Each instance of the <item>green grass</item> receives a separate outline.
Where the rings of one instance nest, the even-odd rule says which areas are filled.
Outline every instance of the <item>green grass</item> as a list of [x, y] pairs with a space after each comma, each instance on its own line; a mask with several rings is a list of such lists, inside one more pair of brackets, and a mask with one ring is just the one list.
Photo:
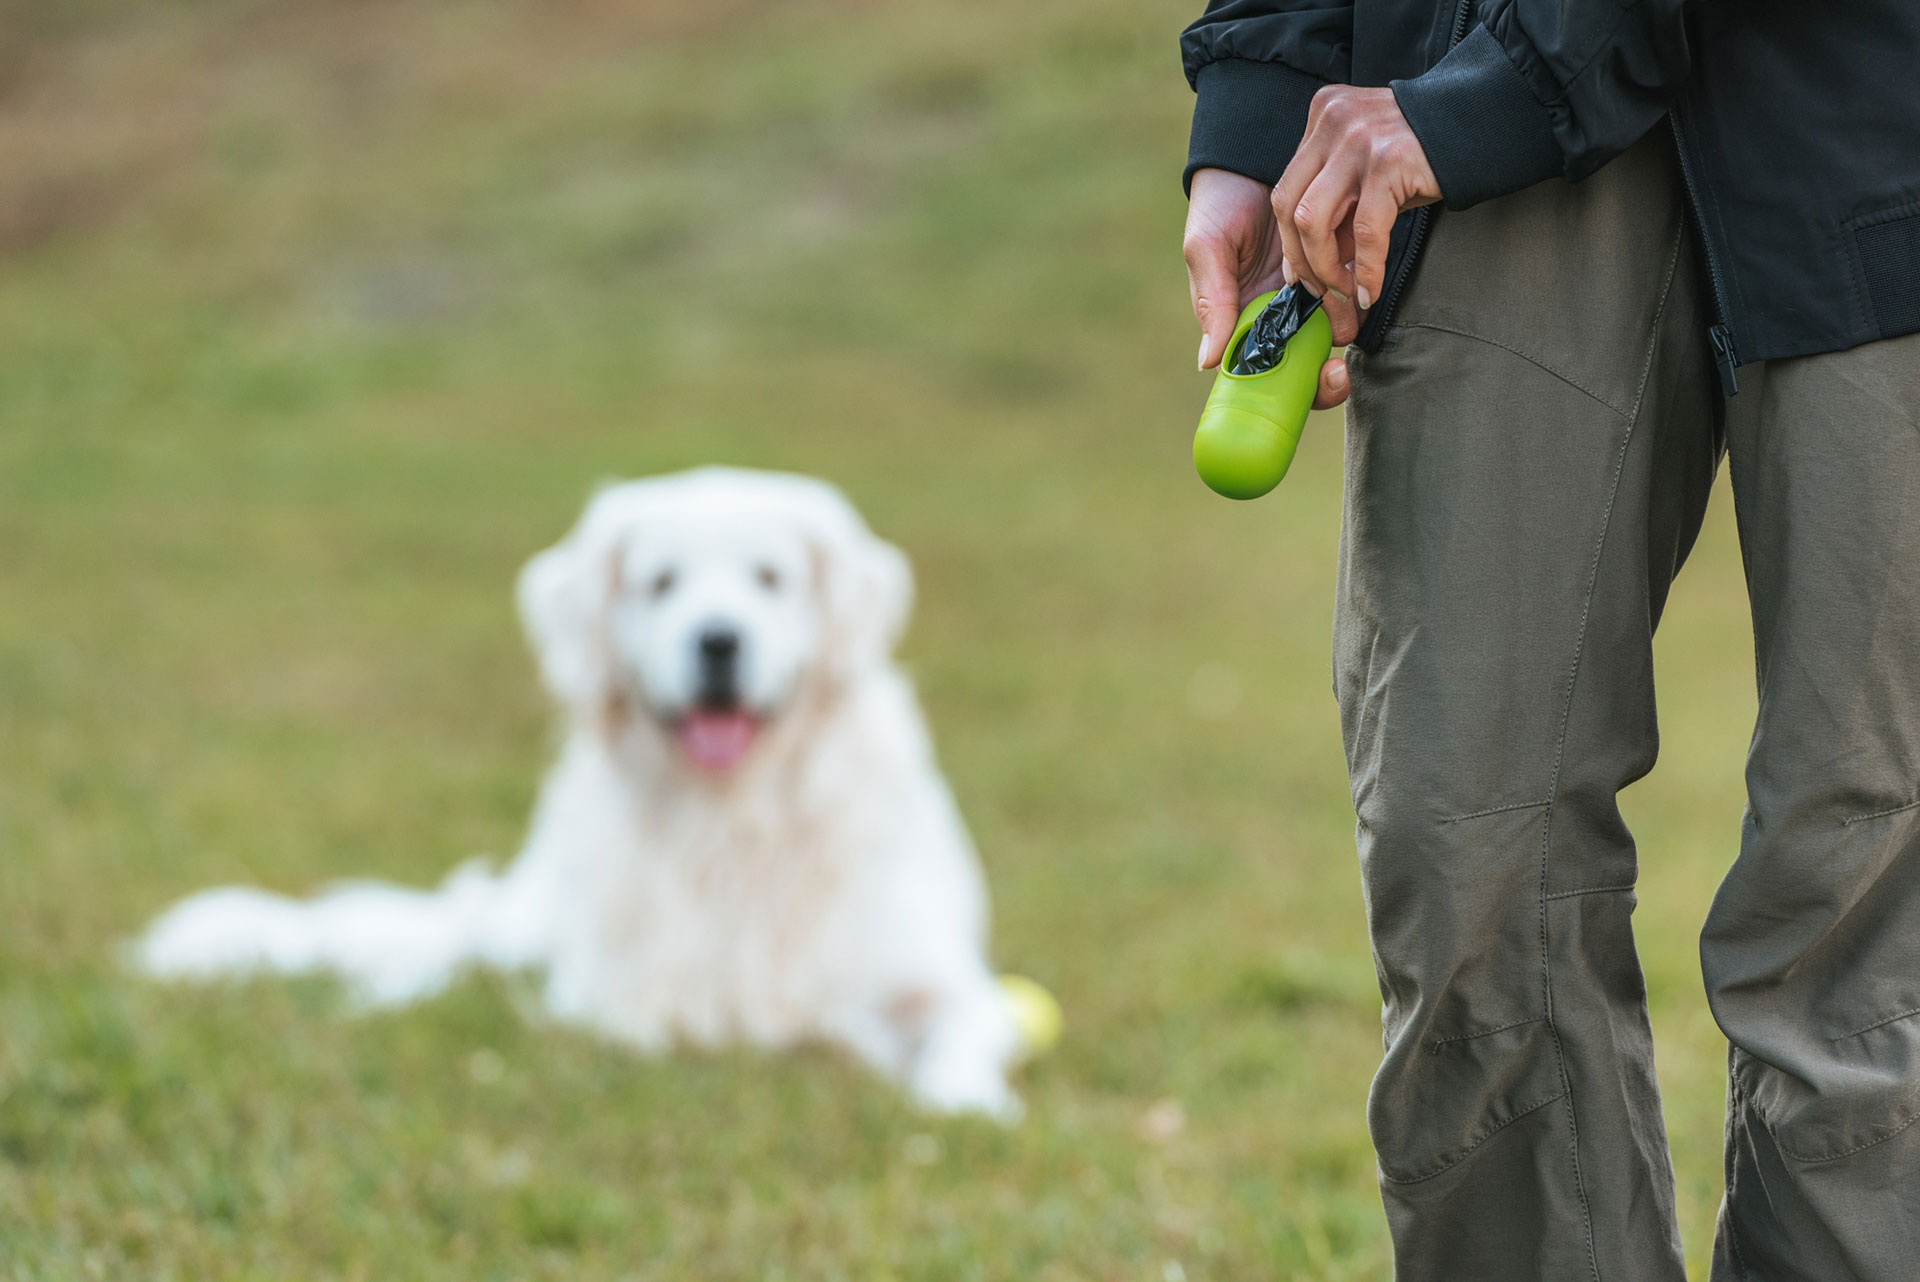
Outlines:
[[[1182, 8], [1117, 1], [856, 4], [173, 0], [141, 5], [2, 3], [0, 133], [0, 665], [0, 1273], [17, 1278], [1384, 1279], [1389, 1270], [1362, 1110], [1379, 1036], [1326, 655], [1338, 511], [1339, 421], [1316, 421], [1285, 489], [1253, 506], [1208, 497], [1184, 457], [1200, 397], [1177, 248], [1186, 94], [1172, 46]], [[996, 960], [1055, 989], [1070, 1021], [1063, 1048], [1025, 1072], [1026, 1126], [927, 1121], [833, 1054], [692, 1056], [654, 1063], [530, 1021], [520, 985], [478, 978], [416, 1011], [352, 1019], [325, 983], [166, 992], [122, 974], [114, 946], [174, 896], [227, 879], [299, 892], [346, 873], [425, 882], [470, 853], [514, 850], [551, 737], [508, 602], [518, 563], [561, 532], [595, 481], [714, 460], [803, 469], [838, 481], [915, 561], [923, 598], [906, 650], [996, 893]], [[1643, 844], [1642, 936], [1690, 1254], [1702, 1261], [1717, 1193], [1722, 1044], [1700, 997], [1693, 939], [1737, 832], [1740, 758], [1752, 705], [1738, 563], [1723, 495], [1660, 640], [1666, 760], [1627, 800]]]

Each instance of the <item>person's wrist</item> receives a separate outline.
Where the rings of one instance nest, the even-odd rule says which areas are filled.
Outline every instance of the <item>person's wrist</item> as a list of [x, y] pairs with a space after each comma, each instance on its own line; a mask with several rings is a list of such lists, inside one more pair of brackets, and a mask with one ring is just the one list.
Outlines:
[[1242, 197], [1251, 194], [1262, 194], [1271, 189], [1269, 185], [1231, 169], [1209, 166], [1196, 170], [1189, 178], [1189, 201], [1205, 201], [1223, 196]]

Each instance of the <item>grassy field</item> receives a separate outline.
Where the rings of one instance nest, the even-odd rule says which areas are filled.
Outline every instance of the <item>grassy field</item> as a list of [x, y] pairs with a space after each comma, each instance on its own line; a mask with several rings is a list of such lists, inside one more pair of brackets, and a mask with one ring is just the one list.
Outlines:
[[[1213, 500], [1190, 475], [1185, 444], [1201, 396], [1177, 247], [1186, 95], [1172, 44], [1186, 6], [1107, 0], [772, 4], [761, 0], [175, 0], [137, 5], [0, 0], [0, 769], [0, 1276], [24, 1279], [1384, 1279], [1390, 1272], [1361, 1110], [1379, 1039], [1326, 656], [1338, 510], [1339, 420], [1316, 421], [1286, 488], [1254, 506]], [[550, 740], [509, 604], [510, 576], [564, 528], [595, 481], [714, 460], [801, 469], [837, 480], [916, 562], [923, 598], [906, 650], [995, 888], [997, 962], [1051, 985], [1070, 1021], [1063, 1048], [1026, 1071], [1023, 1128], [925, 1120], [829, 1052], [646, 1060], [528, 1022], [521, 985], [476, 979], [417, 1011], [352, 1019], [325, 983], [165, 992], [122, 974], [114, 946], [172, 897], [227, 879], [300, 892], [347, 873], [426, 882], [469, 853], [514, 851]], [[1738, 828], [1740, 759], [1753, 703], [1738, 562], [1723, 494], [1660, 640], [1666, 759], [1628, 798], [1645, 867], [1639, 915], [1691, 1257], [1703, 1260], [1717, 1189], [1723, 1046], [1700, 997], [1693, 940]]]

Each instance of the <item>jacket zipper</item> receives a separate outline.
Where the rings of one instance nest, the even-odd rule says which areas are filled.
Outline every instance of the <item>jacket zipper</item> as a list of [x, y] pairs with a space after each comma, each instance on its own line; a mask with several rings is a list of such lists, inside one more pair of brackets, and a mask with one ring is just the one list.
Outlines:
[[[1406, 247], [1397, 271], [1384, 296], [1367, 317], [1367, 328], [1373, 328], [1377, 336], [1390, 322], [1436, 213], [1435, 206], [1427, 205], [1414, 210]], [[1473, 0], [1458, 0], [1448, 45], [1449, 53], [1467, 35]]]
[[1688, 203], [1696, 225], [1705, 258], [1714, 305], [1714, 317], [1706, 332], [1724, 395], [1729, 398], [1737, 394], [1737, 354], [1726, 318], [1730, 315], [1720, 261], [1708, 228], [1698, 185], [1680, 119], [1680, 107], [1678, 102], [1668, 114]]

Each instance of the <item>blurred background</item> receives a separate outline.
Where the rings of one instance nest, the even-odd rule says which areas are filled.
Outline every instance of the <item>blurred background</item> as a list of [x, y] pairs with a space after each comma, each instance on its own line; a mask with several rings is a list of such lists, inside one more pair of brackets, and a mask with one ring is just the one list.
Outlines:
[[[1197, 6], [1164, 0], [142, 0], [0, 0], [0, 1273], [21, 1278], [1371, 1279], [1390, 1272], [1362, 1109], [1380, 1038], [1327, 658], [1342, 429], [1321, 415], [1283, 489], [1245, 506], [1206, 493], [1185, 454], [1202, 396], [1178, 246], [1187, 111], [1174, 37]], [[351, 1020], [327, 983], [168, 991], [126, 977], [114, 946], [180, 893], [236, 879], [296, 893], [356, 873], [427, 884], [470, 853], [512, 854], [551, 746], [547, 714], [510, 607], [516, 568], [565, 529], [596, 482], [714, 460], [808, 471], [838, 482], [917, 566], [922, 600], [905, 649], [995, 891], [997, 964], [1042, 979], [1066, 1006], [1065, 1044], [1024, 1072], [1025, 1126], [927, 1120], [835, 1054], [686, 1056], [657, 1063], [529, 1022], [515, 982], [476, 978], [420, 1009]], [[1737, 554], [1723, 494], [1661, 634], [1665, 760], [1625, 803], [1642, 841], [1641, 931], [1690, 1256], [1702, 1261], [1717, 1195], [1724, 1048], [1701, 999], [1694, 937], [1736, 837], [1752, 680]]]

